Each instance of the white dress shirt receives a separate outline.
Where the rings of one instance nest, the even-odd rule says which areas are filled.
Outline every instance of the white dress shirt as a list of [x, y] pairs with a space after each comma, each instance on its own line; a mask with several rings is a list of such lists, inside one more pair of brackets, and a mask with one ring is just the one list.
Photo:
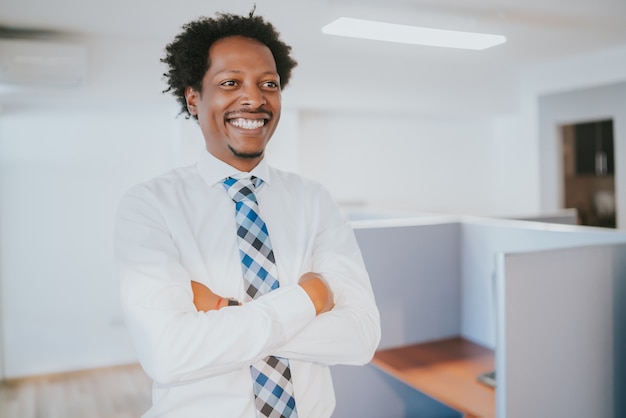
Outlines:
[[[245, 174], [218, 160], [207, 152], [196, 165], [177, 169], [130, 189], [121, 199], [116, 222], [115, 246], [120, 278], [121, 298], [126, 321], [142, 366], [153, 381], [153, 406], [143, 417], [208, 418], [256, 418], [250, 364], [270, 354], [290, 359], [295, 397], [300, 418], [323, 418], [331, 416], [335, 401], [329, 366], [335, 364], [361, 365], [369, 362], [380, 340], [379, 316], [367, 273], [353, 232], [326, 190], [318, 184], [268, 166], [263, 160], [250, 174], [262, 179], [264, 183], [256, 192], [261, 215], [268, 228], [276, 260], [280, 288], [241, 305], [198, 313], [193, 303], [192, 280], [203, 284], [222, 297], [246, 301], [236, 233], [235, 207], [221, 183], [225, 177]], [[316, 317], [314, 306], [306, 293], [297, 283], [301, 275], [310, 271], [322, 274], [334, 293], [335, 308]]]

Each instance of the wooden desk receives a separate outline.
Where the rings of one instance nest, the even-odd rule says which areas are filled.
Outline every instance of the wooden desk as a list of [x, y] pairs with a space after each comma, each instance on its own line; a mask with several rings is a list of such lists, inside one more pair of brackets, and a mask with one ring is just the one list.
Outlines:
[[494, 370], [494, 355], [492, 350], [458, 337], [448, 339], [378, 351], [375, 355], [372, 364], [410, 386], [464, 414], [465, 417], [495, 418], [495, 390], [477, 381], [477, 375]]

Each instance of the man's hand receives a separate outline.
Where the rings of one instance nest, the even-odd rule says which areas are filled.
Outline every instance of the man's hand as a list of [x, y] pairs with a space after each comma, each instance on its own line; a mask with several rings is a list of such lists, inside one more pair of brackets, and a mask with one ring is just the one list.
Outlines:
[[303, 274], [299, 280], [299, 284], [306, 292], [315, 306], [316, 315], [330, 311], [334, 306], [334, 297], [331, 289], [320, 275], [312, 272]]
[[216, 310], [227, 305], [229, 300], [224, 299], [211, 291], [209, 288], [198, 282], [191, 281], [191, 285], [194, 297], [193, 302], [196, 307], [198, 311]]

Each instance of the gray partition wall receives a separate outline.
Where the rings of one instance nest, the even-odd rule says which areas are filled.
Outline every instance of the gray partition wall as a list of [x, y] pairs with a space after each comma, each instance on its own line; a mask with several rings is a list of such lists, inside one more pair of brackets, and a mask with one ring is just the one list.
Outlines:
[[550, 417], [586, 418], [591, 417], [616, 418], [624, 416], [624, 333], [624, 314], [626, 245], [615, 244], [500, 255], [497, 284], [498, 294], [498, 319], [496, 360], [498, 373], [497, 418]]
[[[355, 232], [370, 276], [381, 318], [382, 335], [380, 348], [387, 348], [459, 335], [460, 329], [459, 235], [460, 227], [458, 222], [396, 226], [355, 228]], [[459, 418], [460, 414], [396, 380], [368, 364], [368, 367], [336, 366], [332, 368], [337, 404], [333, 418], [404, 418], [416, 416], [423, 418]]]

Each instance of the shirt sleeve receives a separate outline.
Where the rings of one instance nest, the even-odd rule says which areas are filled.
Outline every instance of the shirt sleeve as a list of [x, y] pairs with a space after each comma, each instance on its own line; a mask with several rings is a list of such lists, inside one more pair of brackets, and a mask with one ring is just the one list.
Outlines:
[[160, 210], [160, 203], [148, 187], [137, 186], [122, 197], [118, 210], [115, 229], [115, 250], [120, 282], [121, 300], [127, 326], [143, 367], [156, 382], [166, 384], [198, 379], [232, 371], [244, 367], [274, 352], [309, 325], [315, 317], [315, 308], [300, 286], [294, 285], [282, 287], [240, 307], [227, 307], [216, 311], [198, 312], [195, 307], [188, 273], [180, 262], [181, 257]]
[[338, 364], [361, 365], [370, 361], [380, 341], [381, 334], [379, 314], [367, 272], [353, 231], [349, 223], [345, 220], [328, 192], [322, 189], [320, 200], [320, 221], [313, 251], [313, 271], [323, 276], [334, 293], [335, 307], [329, 312], [319, 315], [295, 337], [279, 348], [277, 355], [298, 360], [316, 362], [328, 365]]

